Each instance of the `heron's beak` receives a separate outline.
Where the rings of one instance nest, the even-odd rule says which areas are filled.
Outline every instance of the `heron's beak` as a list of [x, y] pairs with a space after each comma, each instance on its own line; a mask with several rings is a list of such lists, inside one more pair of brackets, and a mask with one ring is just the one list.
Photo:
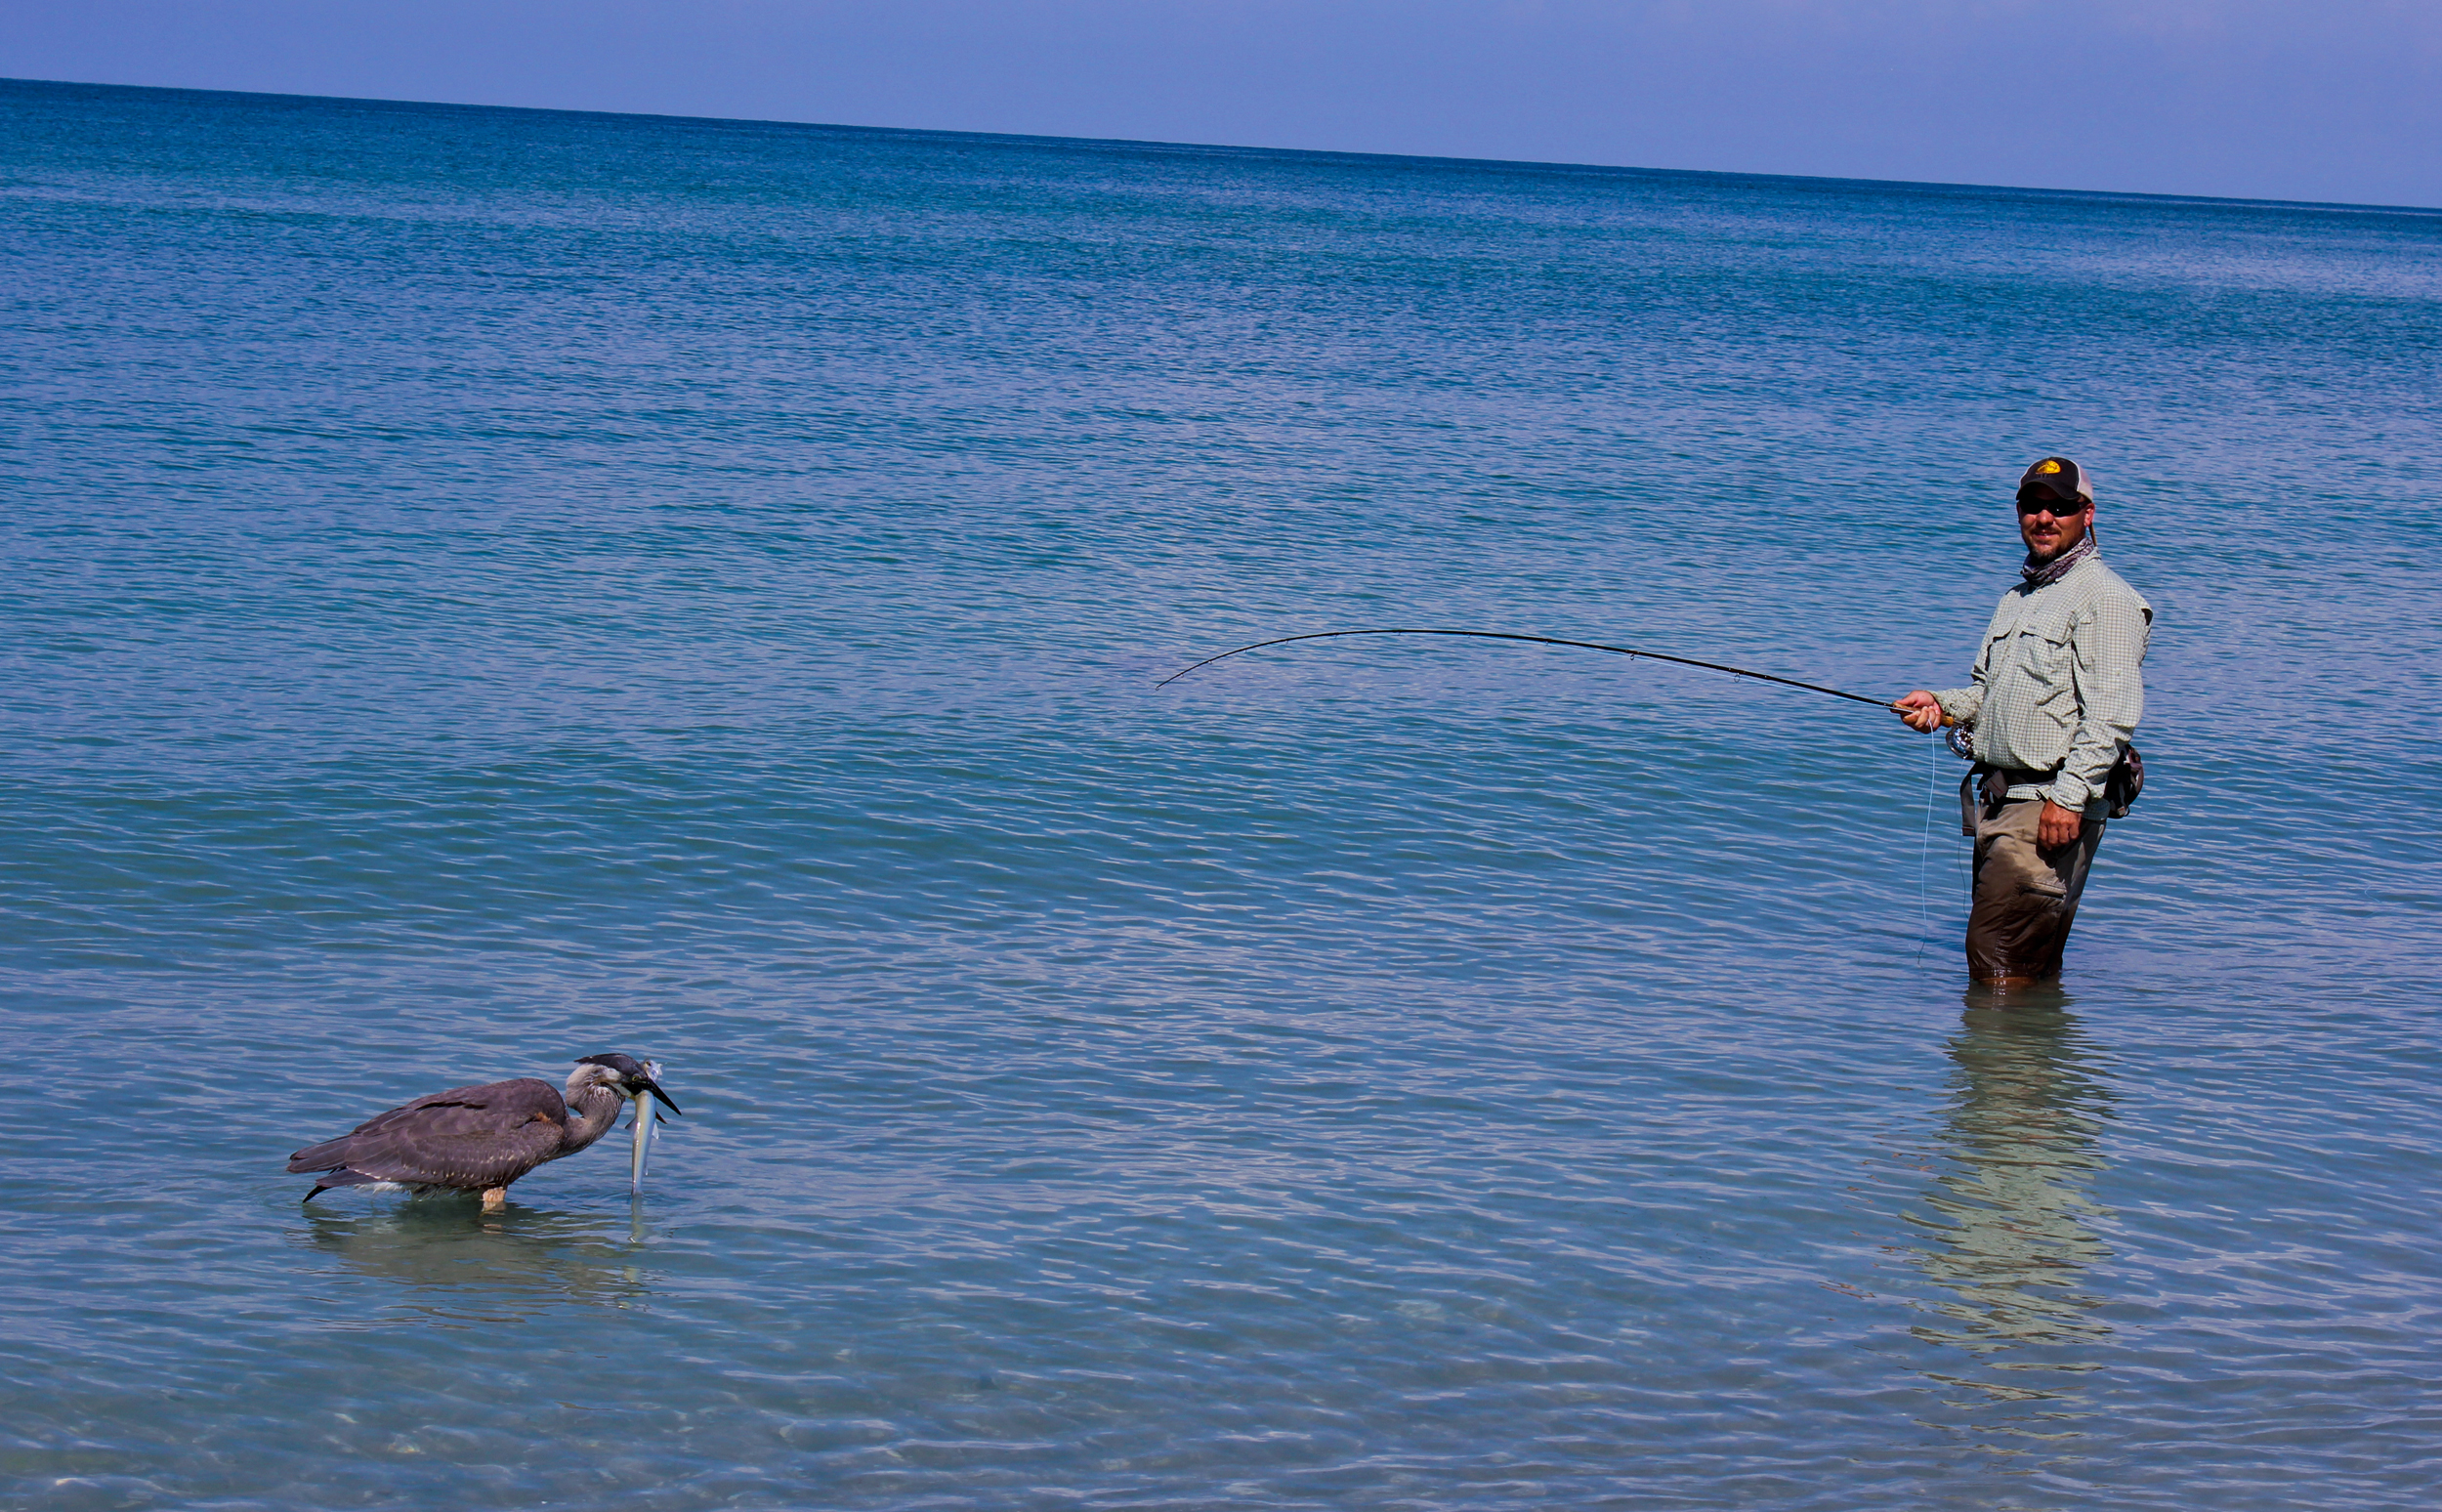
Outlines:
[[637, 1077], [628, 1084], [632, 1095], [640, 1090], [653, 1096], [672, 1113], [681, 1113], [667, 1093], [652, 1077]]

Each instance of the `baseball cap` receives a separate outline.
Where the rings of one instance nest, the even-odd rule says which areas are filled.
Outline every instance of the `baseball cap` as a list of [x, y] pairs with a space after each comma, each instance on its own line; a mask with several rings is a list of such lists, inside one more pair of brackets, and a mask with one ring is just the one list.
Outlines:
[[2057, 499], [2090, 505], [2094, 502], [2090, 478], [2077, 463], [2065, 457], [2047, 456], [2031, 465], [2022, 477], [2018, 486], [2018, 496], [2024, 499], [2032, 490]]

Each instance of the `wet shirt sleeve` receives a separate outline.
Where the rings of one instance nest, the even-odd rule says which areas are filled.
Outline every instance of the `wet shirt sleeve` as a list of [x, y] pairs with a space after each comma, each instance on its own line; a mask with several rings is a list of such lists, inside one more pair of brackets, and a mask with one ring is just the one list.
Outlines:
[[2151, 609], [2126, 590], [2102, 594], [2072, 625], [2070, 673], [2080, 716], [2067, 756], [2045, 796], [2064, 809], [2080, 813], [2100, 794], [2125, 743], [2131, 739], [2143, 710], [2142, 664], [2150, 639]]
[[1984, 697], [1984, 658], [1980, 657], [1973, 674], [1975, 681], [1969, 687], [1934, 691], [1934, 696], [1945, 714], [1956, 724], [1972, 725], [1981, 711]]

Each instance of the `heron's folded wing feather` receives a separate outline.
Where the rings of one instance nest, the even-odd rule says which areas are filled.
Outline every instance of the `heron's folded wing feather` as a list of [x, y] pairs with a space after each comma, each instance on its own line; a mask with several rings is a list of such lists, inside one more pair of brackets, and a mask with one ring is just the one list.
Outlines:
[[561, 1094], [545, 1082], [530, 1077], [436, 1093], [371, 1118], [345, 1137], [296, 1152], [287, 1167], [292, 1174], [344, 1167], [386, 1181], [462, 1187], [502, 1185], [547, 1159], [559, 1150], [567, 1108]]

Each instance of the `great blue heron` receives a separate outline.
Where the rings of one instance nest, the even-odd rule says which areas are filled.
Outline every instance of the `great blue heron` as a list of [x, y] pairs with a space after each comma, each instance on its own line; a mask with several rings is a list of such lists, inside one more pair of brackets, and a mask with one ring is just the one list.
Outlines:
[[300, 1150], [287, 1162], [288, 1173], [320, 1173], [306, 1200], [337, 1187], [380, 1186], [482, 1192], [485, 1211], [503, 1206], [508, 1186], [540, 1164], [584, 1150], [612, 1128], [625, 1102], [637, 1100], [639, 1127], [634, 1178], [640, 1183], [654, 1101], [679, 1112], [653, 1078], [659, 1068], [620, 1053], [582, 1057], [561, 1092], [538, 1078], [522, 1078], [433, 1093], [369, 1119], [345, 1136]]

